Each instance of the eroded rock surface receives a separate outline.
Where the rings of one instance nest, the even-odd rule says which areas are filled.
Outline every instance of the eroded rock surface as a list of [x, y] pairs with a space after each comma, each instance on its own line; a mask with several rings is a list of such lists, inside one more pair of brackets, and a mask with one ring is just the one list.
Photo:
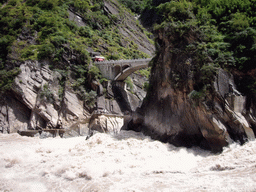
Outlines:
[[[95, 97], [95, 102], [88, 106], [80, 94], [76, 92], [72, 86], [76, 83], [75, 75], [72, 72], [71, 66], [86, 64], [81, 59], [80, 54], [70, 50], [69, 45], [63, 45], [65, 51], [62, 57], [62, 63], [58, 63], [55, 67], [57, 70], [48, 69], [50, 65], [56, 65], [48, 61], [20, 61], [19, 54], [15, 52], [15, 48], [13, 45], [12, 50], [8, 57], [6, 68], [11, 70], [15, 67], [19, 67], [21, 72], [15, 79], [12, 90], [0, 102], [0, 133], [13, 133], [19, 131], [31, 130], [31, 135], [37, 135], [33, 130], [50, 129], [65, 129], [64, 137], [82, 135], [86, 135], [89, 131], [89, 127], [93, 127], [90, 123], [91, 121], [93, 125], [94, 120], [90, 121], [91, 115], [95, 112], [110, 115], [110, 114], [119, 116], [128, 110], [120, 107], [120, 103], [126, 103], [130, 106], [129, 111], [137, 109], [136, 108], [141, 102], [146, 93], [140, 88], [134, 91], [134, 95], [126, 90], [123, 90], [125, 97], [116, 100], [113, 90], [113, 84], [109, 81], [102, 85], [96, 81], [88, 80], [88, 87], [98, 94]], [[125, 48], [127, 43], [131, 41], [137, 46], [139, 50], [149, 55], [154, 54], [154, 47], [147, 37], [143, 30], [138, 24], [135, 17], [127, 11], [120, 13], [120, 4], [116, 1], [107, 1], [103, 1], [105, 14], [110, 17], [115, 16], [119, 31], [122, 35], [120, 42]], [[118, 120], [117, 123], [111, 123], [117, 121], [112, 118], [107, 118], [107, 127], [100, 117], [96, 124], [104, 128], [104, 132], [115, 132], [123, 126], [123, 120]], [[68, 14], [69, 20], [73, 22], [79, 27], [88, 25], [82, 15], [77, 12], [74, 8], [69, 7]], [[26, 41], [30, 44], [36, 44], [37, 32], [32, 34], [28, 29], [24, 28], [16, 41]], [[99, 51], [103, 53], [109, 45], [105, 44], [104, 46], [99, 46]], [[69, 73], [67, 77], [60, 73], [64, 70]], [[87, 47], [89, 52], [93, 51], [93, 48]], [[69, 66], [71, 71], [66, 70]], [[117, 129], [116, 125], [120, 126]]]
[[90, 130], [94, 131], [93, 130], [104, 133], [110, 133], [114, 134], [119, 133], [124, 124], [124, 120], [122, 115], [117, 116], [119, 115], [107, 114], [94, 114], [91, 119], [90, 122], [90, 126], [89, 124]]
[[185, 146], [190, 147], [196, 145], [217, 152], [221, 151], [223, 147], [234, 141], [241, 143], [245, 142], [249, 139], [255, 139], [255, 126], [254, 107], [247, 104], [247, 98], [237, 91], [237, 87], [234, 81], [233, 75], [221, 69], [218, 70], [212, 82], [212, 92], [200, 98], [200, 94], [196, 88], [195, 81], [196, 77], [193, 72], [198, 64], [192, 53], [186, 52], [187, 46], [197, 42], [199, 37], [197, 33], [192, 28], [181, 36], [179, 34], [167, 29], [159, 30], [158, 35], [156, 39], [159, 47], [158, 53], [154, 59], [150, 82], [150, 88], [144, 101], [141, 108], [132, 114], [132, 119], [128, 124], [129, 129], [138, 131], [142, 131], [153, 138], [179, 146]]
[[[72, 88], [72, 77], [68, 77], [63, 84], [62, 74], [55, 70], [50, 70], [47, 62], [27, 61], [20, 65], [21, 72], [15, 79], [12, 91], [2, 101], [0, 105], [0, 132], [5, 133], [12, 133], [30, 130], [29, 135], [39, 135], [33, 132], [34, 129], [40, 131], [42, 138], [54, 134], [48, 129], [65, 129], [63, 136], [67, 137], [83, 135], [88, 135], [91, 130], [95, 130], [110, 133], [118, 133], [124, 124], [123, 114], [127, 111], [135, 110], [145, 95], [145, 91], [140, 90], [140, 97], [136, 96], [137, 91], [133, 94], [126, 90], [125, 83], [121, 83], [124, 87], [118, 87], [125, 96], [116, 100], [114, 86], [110, 81], [103, 86], [96, 82], [94, 87], [96, 92], [100, 89], [106, 89], [105, 96], [102, 91], [98, 91], [98, 94], [95, 99], [95, 104], [90, 108], [86, 105], [85, 100], [81, 100]], [[130, 108], [123, 108], [119, 106], [122, 102], [127, 104]], [[49, 132], [42, 131], [42, 129]]]
[[[7, 97], [5, 102], [2, 102], [1, 109], [0, 121], [2, 129], [2, 132], [10, 132], [10, 133], [27, 130], [38, 130], [48, 128], [65, 128], [74, 126], [77, 122], [86, 120], [91, 115], [83, 108], [83, 101], [79, 100], [74, 92], [66, 86], [64, 91], [59, 82], [61, 76], [58, 72], [49, 70], [48, 65], [43, 63], [28, 61], [20, 65], [21, 73], [16, 77], [12, 94]], [[63, 95], [58, 94], [61, 88], [63, 91]]]

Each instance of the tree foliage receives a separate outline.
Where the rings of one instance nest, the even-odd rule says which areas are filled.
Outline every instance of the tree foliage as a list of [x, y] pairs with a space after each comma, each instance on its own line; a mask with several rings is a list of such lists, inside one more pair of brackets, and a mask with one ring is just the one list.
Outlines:
[[[75, 73], [80, 70], [83, 70], [83, 77], [76, 74], [78, 79], [74, 87], [82, 87], [88, 91], [86, 85], [88, 82], [88, 75], [91, 78], [100, 78], [99, 71], [94, 67], [89, 71], [88, 67], [91, 59], [89, 55], [88, 50], [100, 52], [107, 58], [116, 59], [121, 59], [144, 58], [149, 56], [139, 50], [132, 40], [123, 37], [120, 32], [117, 23], [121, 24], [120, 19], [122, 12], [124, 12], [124, 7], [120, 5], [120, 15], [112, 15], [104, 10], [104, 0], [9, 0], [2, 0], [0, 4], [0, 73], [3, 74], [8, 66], [8, 70], [12, 70], [10, 66], [14, 67], [19, 65], [22, 61], [29, 60], [49, 60], [51, 64], [51, 68], [63, 70], [70, 68], [74, 69]], [[70, 19], [70, 15], [72, 12], [78, 14], [84, 25], [80, 25]], [[12, 82], [15, 76], [10, 74], [6, 77]], [[4, 89], [3, 86], [4, 79], [0, 79], [1, 89]]]
[[135, 0], [137, 1], [131, 0], [119, 0], [119, 2], [121, 2], [123, 4], [133, 12], [138, 14], [142, 14], [141, 13], [145, 7], [146, 5], [147, 0]]
[[[255, 78], [251, 75], [256, 68], [256, 12], [254, 11], [256, 7], [256, 0], [227, 0], [223, 1], [217, 0], [184, 0], [161, 1], [148, 0], [144, 10], [142, 13], [147, 13], [141, 16], [145, 21], [152, 21], [151, 26], [155, 23], [159, 24], [154, 29], [165, 28], [172, 28], [173, 30], [181, 35], [186, 34], [186, 30], [190, 30], [191, 27], [198, 30], [198, 35], [201, 37], [197, 44], [188, 45], [187, 51], [192, 51], [197, 54], [198, 61], [202, 62], [199, 68], [201, 78], [200, 80], [201, 84], [210, 83], [206, 81], [210, 75], [208, 74], [213, 74], [216, 68], [220, 67], [225, 68], [228, 70], [236, 70], [251, 76], [250, 85], [243, 84], [242, 86], [250, 87], [250, 90], [256, 90]], [[211, 62], [205, 60], [201, 60], [204, 58], [211, 58]], [[146, 15], [148, 13], [153, 11], [154, 14]], [[154, 20], [149, 20], [152, 18], [158, 18]]]

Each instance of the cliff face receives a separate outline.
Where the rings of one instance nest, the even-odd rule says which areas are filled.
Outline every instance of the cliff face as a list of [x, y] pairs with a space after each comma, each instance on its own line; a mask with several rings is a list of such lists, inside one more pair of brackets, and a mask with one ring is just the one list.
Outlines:
[[144, 32], [143, 28], [139, 25], [139, 21], [134, 18], [129, 12], [125, 11], [121, 11], [120, 6], [120, 4], [115, 0], [111, 0], [113, 1], [104, 1], [104, 8], [106, 12], [110, 15], [115, 15], [118, 19], [117, 23], [116, 24], [122, 36], [122, 41], [120, 42], [122, 47], [127, 47], [129, 43], [127, 40], [128, 39], [134, 42], [138, 48], [138, 50], [139, 50], [149, 55], [153, 55], [155, 49], [154, 46], [149, 40], [144, 33]]
[[[98, 73], [95, 69], [90, 75], [88, 59], [81, 57], [80, 53], [73, 50], [71, 46], [66, 41], [66, 44], [60, 44], [63, 48], [63, 53], [59, 62], [54, 61], [50, 58], [39, 60], [20, 60], [19, 55], [22, 50], [18, 51], [14, 44], [11, 50], [6, 57], [7, 58], [5, 67], [6, 71], [17, 67], [20, 71], [19, 75], [15, 78], [10, 90], [1, 96], [0, 107], [0, 133], [12, 133], [33, 130], [59, 129], [63, 128], [65, 132], [64, 136], [71, 136], [86, 135], [90, 134], [90, 130], [95, 130], [103, 132], [119, 132], [123, 124], [123, 113], [127, 110], [135, 109], [142, 99], [140, 95], [136, 97], [136, 85], [133, 94], [127, 91], [124, 86], [115, 86], [109, 81], [105, 81], [101, 84], [97, 78], [92, 77], [92, 74]], [[120, 42], [121, 46], [126, 47], [128, 40], [133, 42], [136, 49], [146, 54], [150, 55], [154, 52], [154, 47], [144, 33], [133, 15], [123, 9], [120, 9], [120, 5], [116, 0], [110, 1], [102, 1], [104, 10], [109, 18], [114, 18], [118, 27], [116, 35], [124, 34]], [[29, 33], [25, 33], [25, 29], [21, 29], [21, 33], [16, 40], [18, 44], [24, 41], [32, 45], [38, 45], [37, 38], [38, 30], [34, 35]], [[71, 8], [68, 12], [69, 20], [73, 22], [79, 27], [88, 26], [87, 20], [77, 12]], [[92, 48], [88, 45], [84, 52], [97, 50], [104, 54], [109, 46], [107, 43], [95, 43]], [[118, 88], [122, 93], [122, 98], [117, 99], [112, 87]], [[127, 108], [118, 105], [123, 102], [127, 102]], [[138, 86], [139, 91], [145, 95], [145, 92]]]
[[[120, 36], [120, 40], [119, 45], [124, 48], [128, 48], [131, 47], [131, 43], [140, 51], [150, 56], [153, 54], [155, 49], [153, 44], [149, 40], [149, 39], [144, 32], [144, 30], [137, 19], [122, 6], [118, 1], [114, 0], [103, 0], [104, 7], [103, 5], [103, 10], [109, 18], [116, 18], [115, 23], [112, 30], [117, 29], [115, 36]], [[88, 25], [85, 18], [81, 15], [71, 9], [69, 11], [69, 19], [75, 22], [78, 27], [83, 27]], [[99, 51], [103, 54], [107, 54], [108, 50], [113, 46], [113, 42], [108, 43], [104, 40], [100, 40], [96, 44], [92, 45], [92, 49], [93, 48], [97, 47], [98, 51]], [[111, 41], [115, 41], [114, 37]]]
[[[199, 33], [192, 27], [186, 31], [181, 35], [170, 27], [160, 29], [157, 33], [156, 42], [158, 46], [157, 54], [153, 61], [150, 83], [150, 87], [141, 108], [132, 115], [133, 117], [129, 124], [129, 128], [138, 131], [142, 131], [153, 138], [168, 142], [178, 146], [185, 146], [190, 147], [196, 145], [216, 152], [221, 151], [223, 147], [234, 141], [243, 143], [249, 139], [254, 139], [255, 125], [254, 106], [248, 106], [247, 97], [240, 94], [237, 90], [233, 75], [222, 69], [216, 69], [215, 73], [206, 70], [206, 77], [209, 78], [209, 88], [204, 93], [197, 88], [202, 86], [202, 77], [199, 82], [199, 74], [203, 72], [198, 70], [199, 60], [197, 59], [195, 51], [189, 51], [188, 48], [200, 41]], [[205, 58], [205, 62], [211, 62], [211, 58]]]
[[[30, 130], [58, 129], [63, 128], [65, 132], [64, 136], [68, 137], [71, 136], [86, 135], [90, 134], [90, 130], [96, 130], [102, 132], [110, 132], [114, 133], [119, 132], [123, 124], [123, 113], [114, 97], [112, 90], [109, 86], [110, 84], [103, 86], [107, 89], [104, 97], [101, 91], [103, 89], [102, 85], [92, 81], [92, 87], [94, 87], [95, 95], [91, 96], [92, 103], [90, 104], [74, 91], [72, 87], [75, 81], [72, 77], [72, 70], [67, 74], [65, 82], [63, 79], [63, 75], [57, 70], [50, 70], [47, 62], [27, 61], [20, 65], [21, 72], [15, 79], [12, 89], [0, 104], [0, 132], [7, 133], [12, 133]], [[129, 94], [126, 90], [119, 88], [123, 90], [124, 94]], [[137, 100], [134, 96], [130, 95], [130, 98]], [[131, 107], [135, 107], [131, 102]], [[128, 99], [127, 101], [128, 105], [130, 103]]]
[[1, 106], [0, 117], [2, 132], [9, 132], [11, 133], [19, 131], [24, 131], [28, 129], [34, 129], [51, 128], [60, 126], [60, 122], [65, 127], [70, 127], [76, 120], [83, 121], [90, 116], [88, 112], [84, 110], [83, 103], [76, 95], [68, 84], [61, 86], [60, 83], [62, 75], [56, 71], [51, 71], [46, 63], [28, 61], [20, 66], [21, 72], [15, 79], [12, 92], [6, 97], [5, 103]]

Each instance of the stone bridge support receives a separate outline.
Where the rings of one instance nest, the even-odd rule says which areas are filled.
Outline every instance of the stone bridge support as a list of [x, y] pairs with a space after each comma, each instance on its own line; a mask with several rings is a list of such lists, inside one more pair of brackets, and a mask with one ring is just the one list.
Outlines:
[[122, 90], [126, 90], [126, 83], [123, 81], [114, 81], [113, 83], [113, 87], [114, 86], [124, 89]]
[[109, 61], [99, 62], [95, 62], [95, 64], [100, 70], [103, 76], [104, 77], [110, 80], [120, 81], [124, 81], [129, 75], [138, 70], [144, 68], [148, 67], [148, 65], [151, 60], [152, 59], [138, 59], [136, 60], [127, 60]]

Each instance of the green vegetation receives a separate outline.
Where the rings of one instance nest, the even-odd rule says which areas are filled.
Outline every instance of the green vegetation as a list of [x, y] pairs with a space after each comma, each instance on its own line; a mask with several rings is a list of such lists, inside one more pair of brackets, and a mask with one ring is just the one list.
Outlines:
[[128, 90], [132, 93], [133, 93], [133, 91], [134, 85], [132, 80], [130, 76], [128, 76], [124, 81], [127, 85]]
[[94, 79], [101, 79], [102, 78], [99, 68], [94, 65], [89, 69], [89, 71], [88, 72], [91, 78]]
[[[179, 34], [180, 39], [175, 39], [173, 43], [176, 44], [181, 43], [182, 38], [193, 32], [198, 35], [194, 35], [198, 38], [197, 43], [189, 44], [186, 49], [187, 53], [194, 56], [193, 60], [197, 63], [196, 67], [193, 72], [196, 84], [195, 90], [198, 92], [209, 89], [217, 69], [221, 67], [231, 71], [237, 71], [244, 74], [247, 80], [240, 81], [240, 90], [244, 93], [251, 91], [256, 91], [256, 80], [254, 74], [256, 59], [256, 11], [255, 13], [256, 4], [256, 0], [228, 0], [224, 1], [218, 0], [201, 0], [161, 1], [148, 0], [142, 15], [142, 20], [150, 22], [152, 27], [154, 23], [158, 23], [154, 28], [156, 33], [160, 30], [168, 31], [171, 34]], [[175, 74], [173, 79], [183, 79], [179, 74]], [[173, 52], [178, 51], [173, 48]], [[153, 21], [151, 18], [155, 18]]]
[[40, 97], [41, 99], [46, 101], [50, 103], [53, 103], [54, 99], [54, 98], [53, 94], [49, 88], [49, 85], [48, 84], [44, 84], [40, 93]]
[[148, 79], [149, 79], [151, 68], [152, 67], [149, 67], [145, 69], [141, 69], [135, 72], [135, 73], [143, 76], [147, 78]]
[[139, 14], [141, 14], [144, 9], [146, 5], [147, 0], [135, 0], [137, 1], [131, 0], [119, 0], [119, 2], [121, 2], [123, 4], [133, 12]]
[[[0, 5], [0, 73], [5, 74], [7, 66], [9, 70], [7, 76], [0, 76], [0, 91], [5, 90], [14, 79], [16, 72], [13, 66], [19, 66], [23, 61], [30, 60], [49, 60], [51, 65], [51, 69], [58, 69], [66, 71], [69, 69], [74, 70], [78, 78], [73, 87], [77, 90], [79, 86], [84, 86], [84, 89], [89, 89], [88, 82], [91, 78], [101, 78], [99, 72], [94, 65], [89, 71], [88, 67], [91, 59], [89, 55], [88, 50], [98, 51], [108, 59], [132, 59], [149, 57], [146, 54], [138, 50], [138, 46], [131, 40], [123, 37], [119, 30], [118, 26], [124, 24], [124, 7], [119, 5], [120, 15], [111, 15], [105, 11], [103, 0], [15, 0], [1, 0]], [[69, 12], [78, 13], [83, 21], [86, 25], [79, 26], [69, 18]], [[78, 75], [79, 71], [83, 73]], [[6, 80], [2, 77], [9, 78]], [[7, 86], [6, 81], [9, 82]]]
[[77, 93], [80, 97], [82, 99], [84, 99], [84, 96], [86, 92], [86, 90], [88, 90], [91, 88], [89, 87], [88, 66], [86, 65], [77, 65], [72, 68], [73, 75], [72, 73], [72, 75], [74, 79], [76, 79], [75, 83], [72, 86], [73, 88]]
[[143, 89], [147, 92], [149, 89], [149, 82], [145, 82], [143, 86]]
[[93, 108], [95, 104], [97, 96], [97, 93], [96, 92], [91, 90], [88, 94], [86, 91], [85, 96], [85, 98], [87, 106], [91, 108]]
[[[81, 61], [89, 62], [87, 48], [90, 47], [97, 51], [101, 51], [103, 55], [110, 59], [119, 59], [142, 58], [148, 56], [137, 49], [139, 48], [131, 40], [123, 38], [118, 29], [117, 23], [122, 14], [122, 9], [120, 15], [108, 15], [104, 10], [103, 0], [88, 0], [84, 1], [78, 0], [65, 0], [61, 1], [55, 0], [51, 1], [43, 0], [29, 0], [25, 1], [19, 0], [12, 0], [0, 9], [0, 23], [1, 27], [0, 32], [0, 59], [3, 66], [7, 56], [10, 52], [11, 46], [15, 43], [19, 53], [18, 60], [35, 59], [43, 59], [47, 58], [57, 62], [63, 62], [63, 54], [67, 53], [70, 48], [78, 54]], [[77, 26], [74, 22], [69, 20], [68, 13], [69, 8], [80, 14], [81, 17], [87, 26]], [[26, 40], [23, 41], [23, 46], [17, 46], [22, 42], [16, 42], [17, 37], [24, 31], [29, 31], [28, 35], [35, 38], [37, 44], [31, 44]]]
[[12, 84], [14, 80], [15, 77], [20, 73], [20, 69], [19, 68], [15, 68], [13, 69], [8, 71], [4, 69], [2, 70], [0, 70], [0, 95], [4, 94], [7, 90], [8, 91], [12, 88]]

